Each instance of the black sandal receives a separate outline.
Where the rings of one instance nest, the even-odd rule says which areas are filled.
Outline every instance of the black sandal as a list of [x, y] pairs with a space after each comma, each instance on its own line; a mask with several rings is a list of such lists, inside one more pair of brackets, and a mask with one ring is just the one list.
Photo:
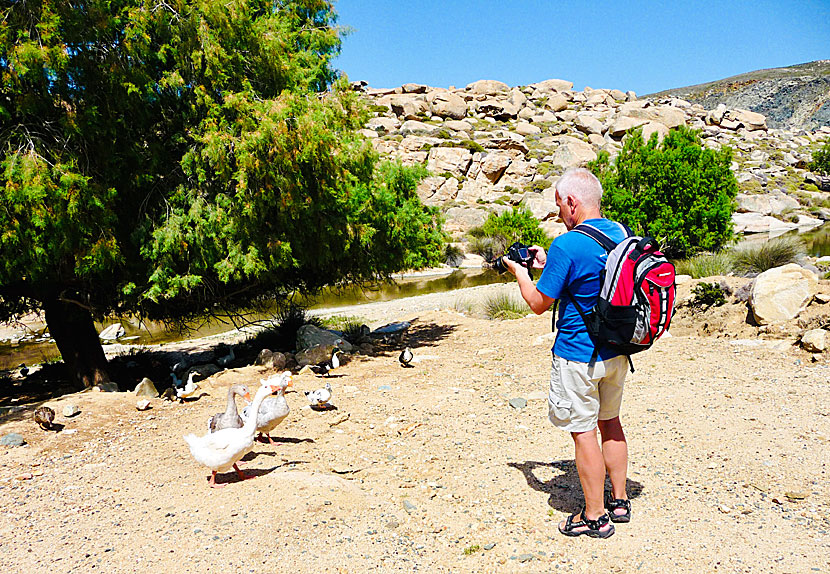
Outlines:
[[[609, 523], [609, 515], [606, 513], [594, 520], [587, 519], [584, 508], [580, 513], [576, 513], [569, 516], [566, 520], [565, 527], [559, 526], [559, 531], [564, 535], [572, 537], [578, 536], [583, 534], [595, 538], [607, 538], [613, 535], [615, 531], [614, 526]], [[573, 522], [578, 515], [582, 519], [578, 522]], [[606, 530], [601, 530], [606, 526], [610, 527]], [[587, 527], [587, 529], [581, 530], [576, 529]]]
[[[631, 516], [631, 504], [629, 499], [614, 499], [610, 493], [608, 493], [605, 504], [605, 508], [607, 509], [610, 516], [610, 520], [615, 523], [626, 523], [630, 522]], [[620, 514], [615, 512], [619, 509], [624, 509], [626, 513]]]

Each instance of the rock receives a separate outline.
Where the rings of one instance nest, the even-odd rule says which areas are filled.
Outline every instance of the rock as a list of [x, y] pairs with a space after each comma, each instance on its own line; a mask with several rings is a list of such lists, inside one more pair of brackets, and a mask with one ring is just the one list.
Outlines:
[[693, 279], [690, 275], [676, 275], [675, 280], [675, 284], [679, 286], [684, 284], [687, 283]]
[[93, 389], [102, 392], [119, 392], [120, 390], [116, 382], [106, 381], [108, 382], [102, 382], [97, 384]]
[[461, 177], [465, 175], [470, 165], [472, 158], [472, 153], [467, 149], [463, 148], [441, 147], [434, 147], [429, 151], [427, 163], [427, 169], [434, 173], [441, 173], [448, 172], [457, 177]]
[[443, 127], [456, 132], [465, 132], [470, 135], [474, 130], [474, 129], [471, 123], [465, 120], [446, 120], [443, 125]]
[[770, 216], [765, 216], [759, 213], [733, 213], [732, 219], [736, 233], [778, 233], [799, 228], [795, 223], [785, 222]]
[[[662, 123], [668, 128], [672, 128], [677, 127], [686, 123], [686, 115], [682, 110], [668, 106], [656, 106], [647, 108], [637, 107], [630, 107], [620, 111], [621, 115]], [[631, 104], [624, 104], [624, 109]]]
[[426, 92], [428, 87], [426, 85], [414, 83], [407, 83], [402, 86], [402, 91], [405, 93], [414, 93], [418, 94]]
[[[353, 346], [339, 335], [328, 330], [309, 324], [305, 324], [298, 329], [296, 337], [296, 349], [302, 350], [317, 346], [323, 345], [338, 346], [343, 352], [352, 352]], [[330, 358], [325, 356], [321, 361]]]
[[578, 113], [574, 125], [578, 131], [588, 134], [601, 134], [603, 131], [603, 126], [601, 122], [587, 113]]
[[126, 331], [120, 323], [115, 323], [102, 330], [100, 334], [99, 333], [99, 338], [105, 341], [115, 340], [125, 335]]
[[827, 347], [827, 331], [823, 329], [813, 329], [804, 333], [801, 340], [801, 344], [804, 349], [810, 352], [824, 352]]
[[437, 116], [454, 120], [460, 120], [466, 117], [468, 108], [465, 99], [458, 95], [448, 92], [439, 92], [433, 99], [430, 105], [430, 110], [433, 116]]
[[555, 94], [548, 97], [548, 98], [544, 105], [545, 108], [550, 110], [555, 113], [565, 111], [569, 104], [569, 101], [565, 97], [560, 94]]
[[22, 446], [26, 444], [26, 442], [21, 434], [17, 433], [9, 433], [0, 438], [0, 445], [5, 446], [13, 447]]
[[756, 279], [752, 289], [750, 303], [753, 314], [757, 323], [762, 325], [789, 320], [795, 317], [802, 311], [817, 292], [818, 279], [814, 272], [805, 269], [796, 264], [788, 264], [762, 272]]
[[521, 563], [524, 563], [532, 560], [534, 557], [533, 555], [529, 553], [525, 553], [517, 556], [517, 561]]
[[486, 550], [490, 550], [495, 547], [496, 543], [488, 543], [483, 545], [483, 549]]
[[144, 377], [136, 387], [134, 391], [134, 394], [139, 397], [146, 397], [153, 398], [158, 397], [159, 394], [152, 380], [151, 379]]
[[649, 121], [641, 118], [637, 118], [626, 116], [621, 116], [611, 126], [608, 131], [612, 137], [619, 138], [625, 135], [628, 131], [645, 124]]
[[440, 131], [440, 127], [415, 120], [406, 120], [401, 126], [400, 130], [403, 135], [432, 135]]
[[63, 407], [62, 412], [63, 416], [67, 418], [73, 417], [80, 413], [80, 410], [78, 406], [74, 404], [68, 404]]
[[474, 94], [495, 95], [501, 93], [510, 91], [510, 87], [506, 84], [502, 82], [493, 80], [481, 80], [471, 83], [466, 86], [466, 90]]
[[725, 117], [728, 119], [733, 120], [750, 131], [767, 129], [765, 115], [747, 110], [741, 109], [736, 109], [726, 112]]
[[573, 82], [557, 79], [549, 79], [529, 85], [529, 87], [545, 92], [555, 91], [556, 92], [565, 92], [573, 89]]
[[551, 159], [551, 163], [559, 167], [567, 169], [567, 168], [580, 166], [596, 159], [598, 156], [591, 145], [575, 138], [568, 136], [561, 136], [560, 145], [556, 150]]
[[645, 141], [649, 141], [652, 135], [656, 133], [658, 142], [661, 143], [665, 137], [669, 132], [669, 128], [664, 125], [664, 124], [656, 122], [648, 122], [642, 126], [642, 136]]
[[269, 349], [262, 349], [255, 360], [256, 365], [279, 370], [283, 369], [287, 362], [287, 358], [283, 353], [270, 351]]
[[389, 103], [393, 112], [399, 117], [405, 120], [416, 120], [424, 116], [429, 108], [427, 103], [423, 96], [411, 95], [401, 95], [399, 96], [393, 96], [389, 99]]
[[146, 399], [142, 399], [137, 401], [136, 405], [136, 409], [140, 411], [144, 411], [149, 409], [150, 407], [150, 400]]
[[401, 123], [395, 118], [391, 118], [383, 116], [381, 116], [370, 119], [365, 126], [369, 129], [376, 131], [390, 132], [395, 130], [400, 127]]
[[315, 365], [329, 360], [335, 347], [335, 344], [321, 344], [306, 348], [300, 351], [295, 355], [295, 359], [300, 366]]
[[493, 152], [486, 155], [482, 160], [480, 166], [480, 173], [479, 180], [483, 177], [491, 183], [496, 183], [501, 177], [512, 160], [511, 154], [499, 152]]
[[528, 122], [522, 122], [520, 121], [516, 128], [516, 132], [520, 134], [525, 136], [530, 135], [535, 135], [541, 133], [541, 128], [532, 124]]
[[409, 514], [410, 514], [415, 511], [417, 511], [417, 507], [414, 504], [407, 500], [404, 500], [403, 503], [404, 510]]
[[527, 397], [527, 401], [534, 400], [547, 400], [548, 396], [548, 392], [541, 390], [536, 390], [529, 393]]
[[511, 407], [517, 410], [521, 410], [527, 406], [527, 399], [520, 397], [511, 398], [508, 402]]

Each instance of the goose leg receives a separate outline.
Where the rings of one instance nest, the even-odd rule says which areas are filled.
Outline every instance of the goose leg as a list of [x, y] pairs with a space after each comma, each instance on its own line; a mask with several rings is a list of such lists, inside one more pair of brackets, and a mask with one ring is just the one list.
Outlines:
[[241, 470], [234, 462], [233, 467], [237, 474], [240, 480], [245, 480], [253, 477], [246, 476], [242, 470]]
[[275, 445], [278, 444], [274, 442], [271, 437], [269, 433], [268, 435], [264, 435], [266, 436], [268, 440], [271, 445]]
[[211, 478], [210, 476], [209, 482], [209, 486], [212, 488], [221, 488], [227, 485], [225, 484], [217, 484], [215, 483], [215, 479], [217, 472], [218, 471], [212, 471]]

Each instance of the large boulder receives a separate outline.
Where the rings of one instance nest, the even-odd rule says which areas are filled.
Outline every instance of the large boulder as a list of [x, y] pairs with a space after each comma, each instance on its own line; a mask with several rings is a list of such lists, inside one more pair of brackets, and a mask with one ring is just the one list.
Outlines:
[[458, 177], [464, 176], [471, 163], [472, 153], [467, 148], [434, 147], [429, 151], [427, 163], [427, 169], [433, 173], [438, 174], [448, 172]]
[[781, 233], [799, 228], [797, 224], [782, 221], [771, 216], [764, 215], [760, 213], [752, 212], [750, 213], [733, 213], [732, 218], [735, 233]]
[[328, 330], [320, 328], [311, 324], [305, 324], [298, 329], [296, 337], [296, 347], [298, 351], [307, 349], [315, 346], [326, 345], [337, 346], [345, 352], [349, 352], [353, 351], [352, 345], [341, 336]]
[[100, 339], [106, 341], [112, 341], [124, 336], [126, 332], [121, 323], [115, 323], [102, 330], [99, 336]]
[[741, 126], [741, 125], [750, 131], [761, 130], [766, 130], [767, 128], [765, 116], [759, 113], [741, 109], [728, 110], [725, 115], [727, 119], [732, 120]]
[[594, 117], [586, 113], [578, 113], [574, 125], [578, 131], [588, 134], [601, 134], [603, 131], [603, 124]]
[[[652, 107], [631, 107], [619, 112], [623, 115], [630, 117], [643, 119], [649, 121], [659, 122], [669, 128], [677, 127], [686, 123], [686, 115], [684, 111], [670, 106], [656, 106]], [[630, 105], [625, 103], [624, 107]]]
[[804, 333], [801, 340], [801, 344], [804, 349], [811, 352], [822, 352], [826, 350], [827, 346], [827, 331], [823, 329], [813, 329]]
[[788, 264], [762, 272], [756, 279], [753, 285], [750, 297], [750, 303], [754, 318], [758, 324], [762, 325], [794, 319], [809, 303], [816, 294], [818, 286], [818, 279], [815, 273], [796, 264]]
[[406, 120], [401, 126], [400, 130], [403, 135], [431, 135], [439, 132], [441, 128], [438, 126], [428, 124], [415, 120]]
[[392, 111], [398, 116], [406, 120], [413, 120], [417, 119], [425, 114], [429, 108], [423, 96], [415, 95], [400, 95], [390, 97], [390, 103]]
[[532, 84], [529, 86], [535, 89], [545, 92], [563, 92], [571, 90], [573, 87], [573, 82], [557, 79], [549, 79], [544, 81]]
[[466, 90], [474, 94], [494, 95], [501, 93], [510, 91], [510, 87], [506, 84], [502, 82], [493, 80], [481, 80], [471, 83], [466, 86]]
[[751, 195], [747, 194], [738, 194], [736, 198], [738, 205], [738, 212], [757, 212], [766, 215], [778, 215], [787, 210], [797, 209], [801, 206], [798, 201], [782, 192], [777, 191], [772, 193]]
[[383, 116], [379, 116], [369, 120], [366, 125], [367, 128], [376, 131], [390, 132], [396, 130], [400, 125], [400, 121], [395, 118], [392, 118]]
[[551, 163], [556, 166], [567, 169], [567, 168], [580, 166], [596, 159], [597, 155], [593, 148], [590, 144], [569, 136], [562, 136], [559, 138], [561, 143], [552, 156]]
[[509, 153], [501, 152], [493, 152], [486, 155], [481, 161], [478, 179], [480, 181], [488, 181], [491, 183], [497, 183], [513, 159]]
[[552, 94], [547, 100], [543, 106], [548, 109], [554, 112], [554, 113], [563, 111], [567, 108], [569, 103], [567, 99], [560, 94]]
[[620, 138], [625, 135], [628, 131], [647, 123], [648, 123], [648, 120], [642, 118], [638, 118], [627, 116], [621, 116], [610, 126], [609, 131], [610, 135], [615, 138]]
[[433, 116], [438, 116], [455, 120], [460, 120], [466, 117], [467, 113], [467, 104], [463, 97], [450, 92], [440, 92], [434, 96], [430, 105], [430, 109]]

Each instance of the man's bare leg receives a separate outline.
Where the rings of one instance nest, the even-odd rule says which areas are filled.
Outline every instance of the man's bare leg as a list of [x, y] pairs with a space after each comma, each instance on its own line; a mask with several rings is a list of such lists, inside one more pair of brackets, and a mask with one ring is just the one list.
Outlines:
[[[611, 481], [613, 499], [628, 500], [626, 489], [628, 454], [627, 444], [619, 417], [615, 418], [603, 421], [598, 421], [598, 425], [601, 436], [602, 446], [602, 456]], [[625, 509], [617, 509], [616, 514], [625, 514]]]

